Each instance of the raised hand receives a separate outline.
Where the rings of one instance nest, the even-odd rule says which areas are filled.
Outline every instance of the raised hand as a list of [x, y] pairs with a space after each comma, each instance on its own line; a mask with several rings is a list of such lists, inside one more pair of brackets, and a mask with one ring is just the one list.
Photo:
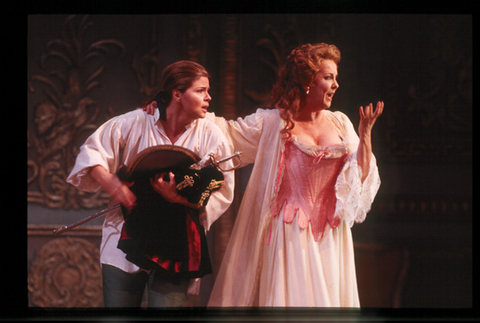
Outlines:
[[377, 119], [383, 112], [384, 102], [380, 101], [377, 103], [375, 111], [373, 111], [373, 104], [371, 103], [365, 107], [365, 109], [361, 106], [359, 110], [360, 114], [359, 134], [360, 138], [370, 135], [373, 127]]
[[363, 183], [367, 176], [372, 155], [371, 132], [373, 126], [378, 118], [383, 112], [384, 104], [381, 100], [377, 104], [375, 111], [373, 111], [373, 104], [371, 103], [364, 108], [360, 107], [359, 111], [360, 111], [359, 137], [360, 139], [357, 154], [357, 158], [358, 164], [362, 170], [362, 175], [361, 179]]

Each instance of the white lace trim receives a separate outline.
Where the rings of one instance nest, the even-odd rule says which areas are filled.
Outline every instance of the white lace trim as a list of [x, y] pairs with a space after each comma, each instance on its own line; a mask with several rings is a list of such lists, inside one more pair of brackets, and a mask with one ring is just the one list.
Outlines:
[[373, 201], [381, 183], [374, 155], [372, 157], [367, 177], [363, 183], [361, 182], [362, 172], [357, 162], [357, 154], [356, 152], [348, 156], [348, 157], [338, 177], [335, 185], [337, 201], [336, 204], [336, 215], [340, 220], [344, 220], [350, 228], [356, 223], [360, 223], [364, 221], [368, 212], [370, 211]]
[[339, 158], [344, 155], [347, 151], [346, 146], [342, 137], [343, 145], [326, 146], [306, 145], [300, 142], [296, 136], [292, 134], [292, 142], [303, 152], [308, 155], [313, 157], [317, 157], [321, 155], [326, 159], [335, 158]]

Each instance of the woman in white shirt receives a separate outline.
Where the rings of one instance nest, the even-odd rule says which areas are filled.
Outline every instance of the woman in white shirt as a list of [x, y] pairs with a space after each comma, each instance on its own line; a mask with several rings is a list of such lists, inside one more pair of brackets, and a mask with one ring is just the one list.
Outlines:
[[[231, 155], [231, 150], [223, 133], [214, 123], [205, 119], [210, 100], [209, 89], [209, 74], [201, 65], [190, 61], [179, 61], [168, 66], [162, 74], [162, 90], [159, 96], [163, 106], [152, 115], [144, 114], [140, 109], [113, 118], [103, 124], [89, 137], [81, 148], [74, 167], [67, 181], [83, 191], [93, 191], [103, 188], [111, 195], [111, 204], [120, 203], [124, 210], [134, 210], [137, 198], [130, 189], [128, 183], [122, 182], [116, 174], [121, 165], [128, 166], [141, 151], [157, 145], [171, 145], [180, 146], [191, 150], [206, 161], [211, 153], [217, 159]], [[125, 221], [121, 210], [117, 209], [107, 214], [104, 222], [100, 252], [103, 275], [104, 301], [106, 307], [138, 307], [141, 303], [146, 285], [148, 287], [148, 307], [182, 306], [191, 279], [211, 273], [211, 267], [204, 235], [214, 221], [224, 213], [233, 200], [234, 172], [224, 173], [225, 186], [212, 194], [206, 206], [199, 208], [177, 193], [173, 174], [169, 173], [170, 181], [165, 181], [162, 175], [152, 179], [152, 187], [169, 202], [184, 205], [184, 214], [190, 221], [188, 225], [193, 225], [196, 233], [201, 234], [201, 254], [191, 255], [190, 263], [195, 263], [196, 268], [188, 267], [183, 275], [171, 275], [172, 268], [165, 270], [157, 266], [155, 270], [145, 270], [125, 258], [126, 254], [117, 247]], [[226, 167], [230, 168], [233, 163], [228, 161]], [[175, 273], [181, 270], [174, 268]]]

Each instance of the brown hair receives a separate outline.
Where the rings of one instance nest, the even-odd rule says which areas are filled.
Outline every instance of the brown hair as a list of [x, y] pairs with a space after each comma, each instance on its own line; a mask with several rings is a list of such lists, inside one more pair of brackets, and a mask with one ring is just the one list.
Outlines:
[[154, 96], [150, 96], [144, 100], [142, 106], [147, 106], [157, 95], [161, 100], [166, 107], [169, 104], [172, 98], [172, 94], [173, 90], [178, 90], [184, 92], [197, 80], [202, 77], [211, 77], [203, 66], [193, 61], [182, 60], [174, 63], [166, 67], [162, 73], [161, 82], [161, 91]]
[[338, 66], [341, 56], [340, 51], [335, 45], [331, 45], [324, 43], [313, 44], [305, 44], [293, 49], [287, 59], [285, 64], [280, 68], [278, 82], [272, 87], [271, 96], [270, 107], [281, 110], [281, 117], [287, 122], [284, 128], [281, 132], [285, 139], [291, 137], [290, 131], [294, 126], [292, 118], [297, 116], [301, 108], [301, 104], [305, 97], [305, 92], [304, 88], [310, 86], [313, 82], [319, 70], [323, 60], [329, 59], [334, 61]]

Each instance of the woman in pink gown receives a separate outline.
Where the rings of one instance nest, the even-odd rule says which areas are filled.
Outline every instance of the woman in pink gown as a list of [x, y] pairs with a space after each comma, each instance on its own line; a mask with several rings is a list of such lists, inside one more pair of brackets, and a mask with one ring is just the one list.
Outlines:
[[339, 87], [337, 66], [340, 60], [340, 52], [336, 46], [323, 43], [302, 45], [293, 50], [280, 71], [279, 80], [272, 90], [271, 110], [259, 110], [246, 118], [228, 121], [217, 117], [215, 121], [225, 133], [236, 151], [241, 149], [243, 163], [255, 163], [241, 204], [230, 240], [209, 301], [209, 306], [291, 306], [314, 307], [359, 307], [351, 229], [353, 224], [364, 220], [380, 185], [380, 180], [371, 144], [371, 129], [383, 110], [383, 102], [378, 102], [374, 111], [372, 104], [360, 109], [359, 137], [347, 116], [339, 111], [329, 111], [335, 92]]

